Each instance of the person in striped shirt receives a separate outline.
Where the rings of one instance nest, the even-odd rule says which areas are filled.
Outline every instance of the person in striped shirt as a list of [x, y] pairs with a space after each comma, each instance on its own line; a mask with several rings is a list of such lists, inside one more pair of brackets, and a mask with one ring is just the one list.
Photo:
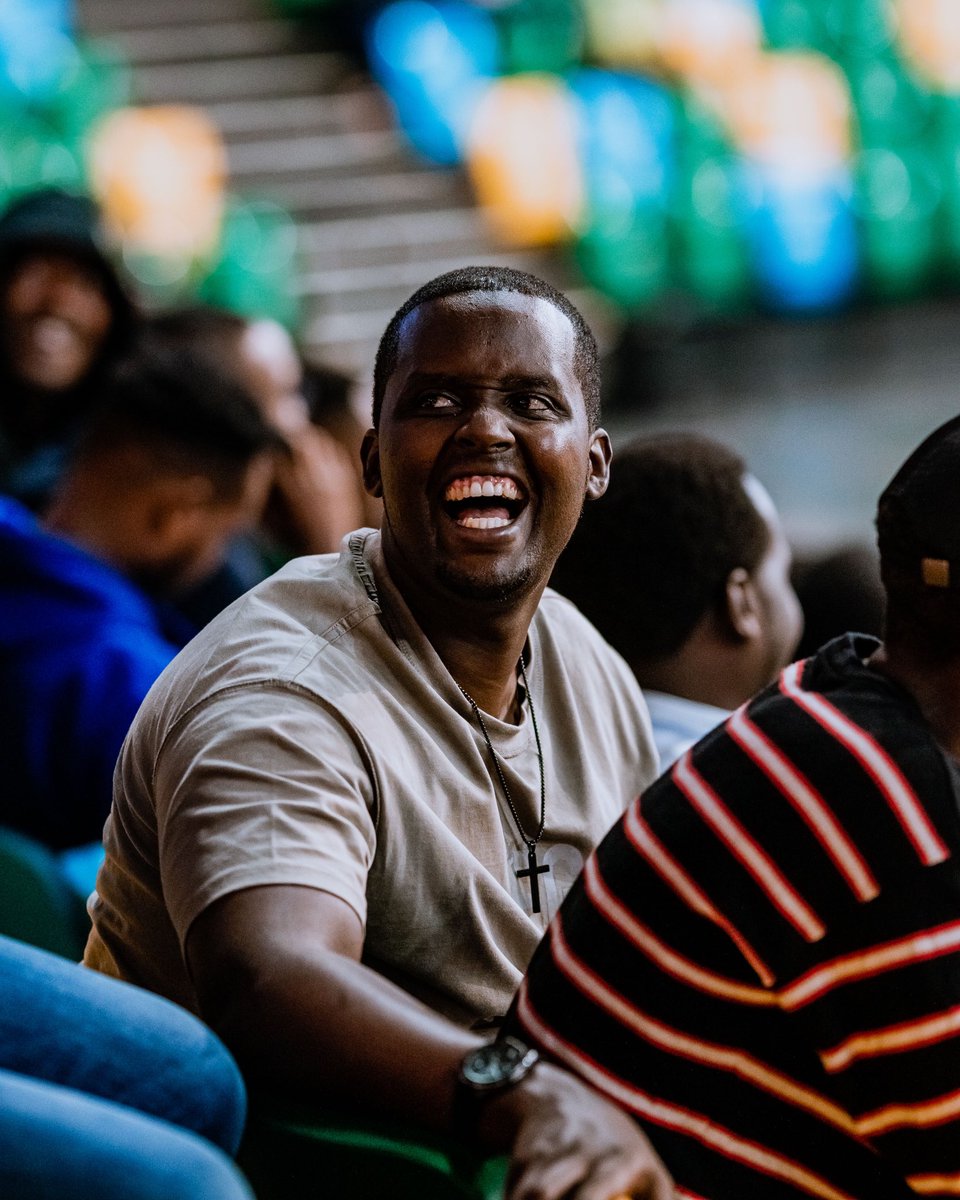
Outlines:
[[530, 1042], [620, 1104], [644, 1127], [687, 1200], [854, 1200], [960, 1195], [960, 738], [960, 417], [937, 430], [909, 457], [880, 498], [877, 527], [887, 607], [884, 642], [849, 633], [783, 671], [778, 680], [688, 751], [634, 803], [592, 856], [537, 950], [504, 1031]]

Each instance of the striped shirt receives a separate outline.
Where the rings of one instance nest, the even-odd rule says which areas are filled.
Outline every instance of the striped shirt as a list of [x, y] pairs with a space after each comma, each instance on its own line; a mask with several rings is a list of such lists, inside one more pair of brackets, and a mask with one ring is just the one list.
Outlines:
[[507, 1024], [626, 1108], [642, 1123], [688, 1200], [761, 1200], [796, 1196], [840, 1200], [960, 1194], [960, 769], [936, 742], [910, 695], [864, 663], [878, 643], [850, 634], [797, 665], [688, 752], [630, 808], [593, 855], [537, 951]]

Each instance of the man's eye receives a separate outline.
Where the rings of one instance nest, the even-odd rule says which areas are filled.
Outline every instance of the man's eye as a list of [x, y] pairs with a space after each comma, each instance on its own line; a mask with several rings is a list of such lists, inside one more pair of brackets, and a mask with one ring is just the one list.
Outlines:
[[545, 414], [554, 411], [554, 405], [545, 397], [539, 394], [527, 393], [521, 393], [511, 397], [511, 404], [519, 411], [531, 414]]
[[443, 393], [428, 393], [418, 398], [418, 407], [434, 411], [440, 411], [456, 408], [456, 401], [451, 397]]

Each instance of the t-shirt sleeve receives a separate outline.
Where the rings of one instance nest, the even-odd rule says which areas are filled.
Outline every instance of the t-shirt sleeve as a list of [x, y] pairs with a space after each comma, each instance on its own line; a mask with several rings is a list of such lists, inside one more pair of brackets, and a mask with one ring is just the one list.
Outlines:
[[155, 774], [160, 869], [166, 903], [182, 945], [194, 919], [216, 900], [232, 892], [263, 885], [299, 885], [319, 889], [341, 898], [366, 922], [365, 883], [376, 844], [374, 772], [361, 740], [342, 719], [311, 696], [279, 685], [227, 689], [190, 712], [166, 740], [159, 753]]

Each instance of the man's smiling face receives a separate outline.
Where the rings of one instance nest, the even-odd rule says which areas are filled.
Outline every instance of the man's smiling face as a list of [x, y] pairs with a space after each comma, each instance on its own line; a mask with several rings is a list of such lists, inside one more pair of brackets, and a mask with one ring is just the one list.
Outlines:
[[417, 595], [453, 595], [473, 601], [508, 602], [542, 588], [577, 521], [585, 497], [602, 495], [607, 479], [609, 444], [604, 431], [591, 431], [575, 363], [575, 333], [567, 316], [546, 300], [511, 292], [473, 292], [432, 300], [413, 310], [402, 323], [396, 366], [385, 386], [379, 428], [368, 434], [364, 450], [367, 489], [384, 500], [383, 549], [395, 580], [413, 587]]

